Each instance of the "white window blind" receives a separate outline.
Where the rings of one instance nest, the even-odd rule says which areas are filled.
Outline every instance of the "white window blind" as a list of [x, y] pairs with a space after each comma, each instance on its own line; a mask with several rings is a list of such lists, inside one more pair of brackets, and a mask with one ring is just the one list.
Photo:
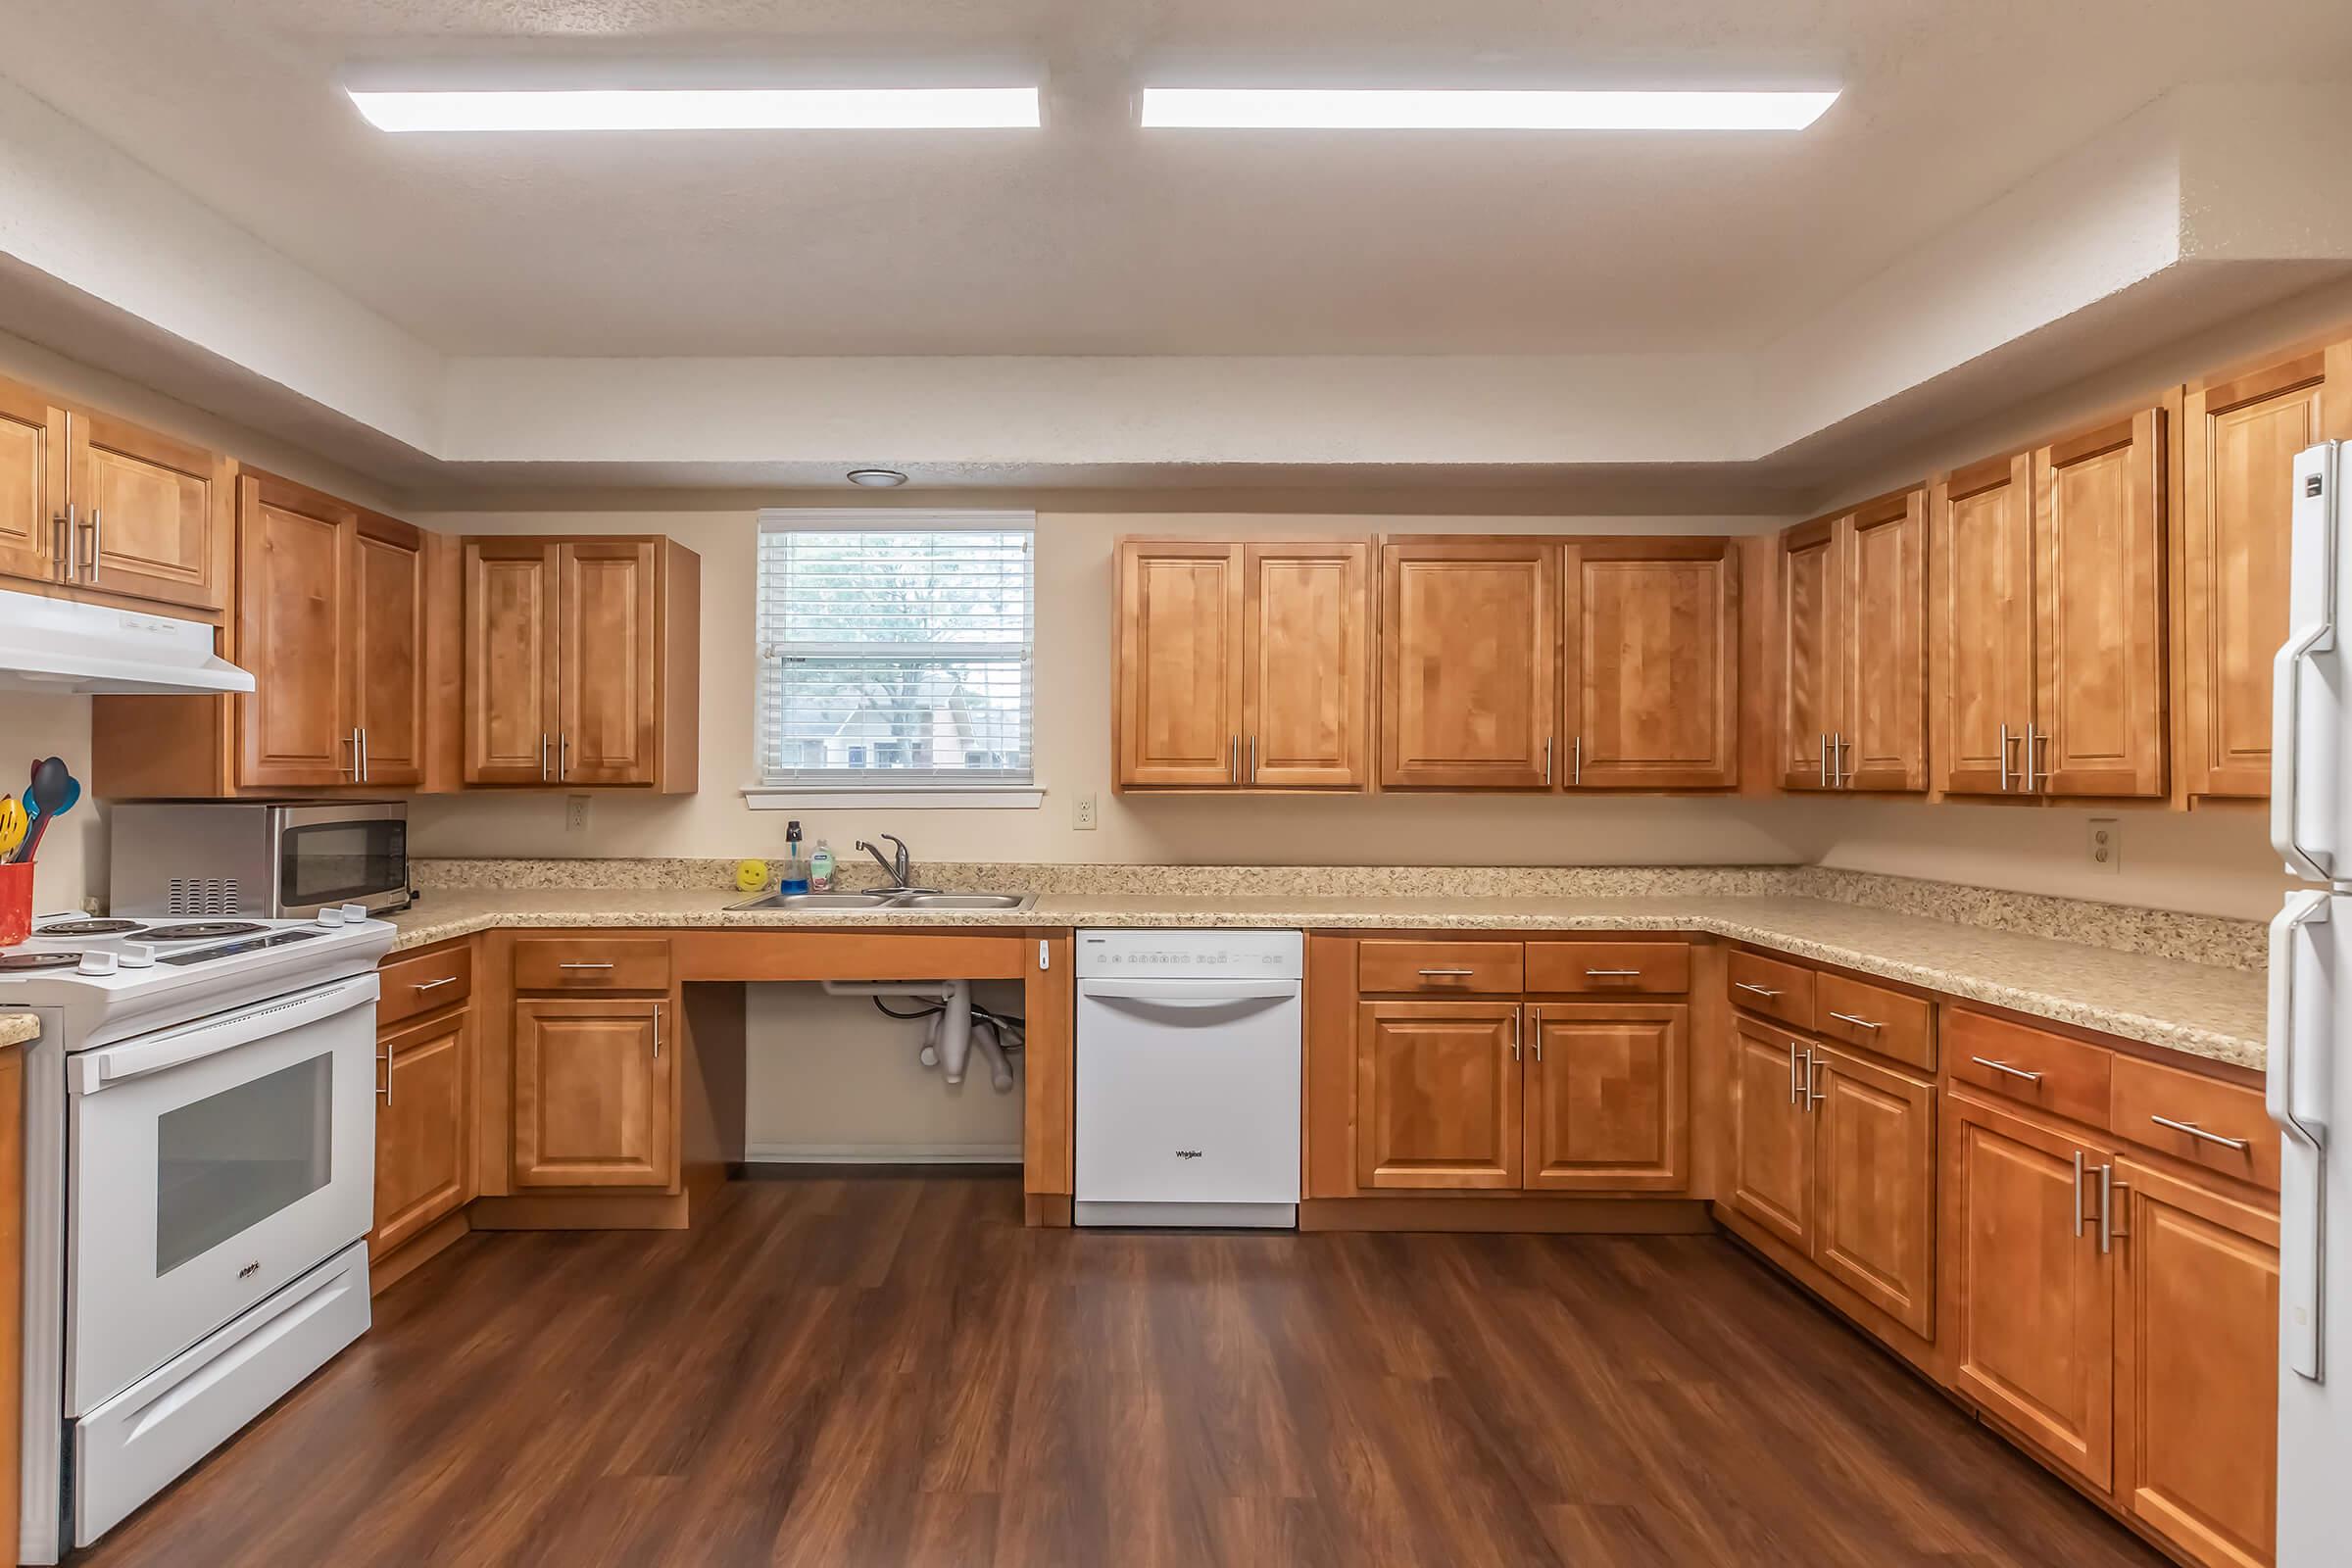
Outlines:
[[872, 789], [1028, 786], [1031, 778], [1034, 514], [769, 511], [760, 515], [758, 591], [760, 784]]

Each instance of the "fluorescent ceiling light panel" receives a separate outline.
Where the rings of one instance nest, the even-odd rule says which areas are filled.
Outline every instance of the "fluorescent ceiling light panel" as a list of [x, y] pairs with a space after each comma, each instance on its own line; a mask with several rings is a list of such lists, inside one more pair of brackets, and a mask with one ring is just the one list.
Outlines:
[[699, 88], [500, 90], [401, 90], [346, 89], [364, 117], [379, 129], [392, 132], [468, 132], [972, 128], [1035, 128], [1041, 124], [1038, 87], [950, 87], [914, 88]]
[[1153, 128], [1545, 130], [1800, 130], [1810, 125], [1839, 95], [1838, 91], [1369, 89], [1146, 87], [1143, 94], [1141, 125]]

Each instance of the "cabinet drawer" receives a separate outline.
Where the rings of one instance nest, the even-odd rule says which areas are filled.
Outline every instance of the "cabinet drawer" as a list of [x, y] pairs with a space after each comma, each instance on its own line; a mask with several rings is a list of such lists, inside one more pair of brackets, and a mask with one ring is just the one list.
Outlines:
[[1928, 1001], [1838, 974], [1823, 971], [1816, 976], [1816, 1032], [1826, 1039], [1838, 1041], [1934, 1072], [1936, 1064], [1933, 1007]]
[[671, 981], [670, 943], [663, 938], [637, 939], [525, 939], [514, 944], [514, 987], [519, 991], [633, 990], [666, 991]]
[[1727, 983], [1730, 1000], [1740, 1008], [1760, 1013], [1800, 1029], [1813, 1029], [1815, 1014], [1815, 972], [1797, 965], [1736, 950], [1728, 956]]
[[2268, 1114], [2263, 1093], [2192, 1072], [2119, 1054], [2113, 1060], [2109, 1127], [2120, 1136], [2213, 1171], [2276, 1191], [2279, 1185], [2280, 1136]]
[[1536, 993], [1681, 994], [1689, 990], [1690, 949], [1684, 942], [1649, 943], [1531, 943], [1526, 946], [1526, 987]]
[[1391, 993], [1517, 995], [1523, 990], [1523, 947], [1519, 943], [1366, 941], [1359, 944], [1359, 991], [1366, 993]]
[[472, 979], [472, 945], [467, 941], [387, 960], [379, 968], [381, 995], [376, 1012], [379, 1028], [469, 999]]
[[2097, 1127], [2107, 1126], [2113, 1052], [2022, 1024], [1948, 1005], [1941, 1016], [1942, 1045], [1952, 1079]]

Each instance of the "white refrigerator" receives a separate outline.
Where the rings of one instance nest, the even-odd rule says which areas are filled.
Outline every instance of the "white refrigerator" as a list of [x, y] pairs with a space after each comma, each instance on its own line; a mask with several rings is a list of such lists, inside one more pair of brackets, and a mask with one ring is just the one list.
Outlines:
[[2278, 1563], [2281, 1568], [2319, 1568], [2352, 1561], [2352, 1067], [2344, 1064], [2352, 1046], [2352, 512], [2344, 485], [2352, 476], [2352, 446], [2328, 441], [2299, 454], [2295, 466], [2288, 635], [2275, 662], [2272, 837], [2289, 871], [2307, 884], [2291, 891], [2270, 930], [2268, 1109], [2281, 1130]]

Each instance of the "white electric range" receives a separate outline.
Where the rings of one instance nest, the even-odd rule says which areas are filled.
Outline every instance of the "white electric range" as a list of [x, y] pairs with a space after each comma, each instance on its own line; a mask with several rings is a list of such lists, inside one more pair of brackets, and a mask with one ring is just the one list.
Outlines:
[[372, 1222], [376, 966], [394, 932], [354, 906], [302, 921], [35, 918], [31, 941], [0, 951], [0, 1012], [31, 1011], [42, 1030], [25, 1054], [24, 1397], [21, 1562], [45, 1564], [97, 1538], [357, 1338], [369, 1322], [365, 1238]]

